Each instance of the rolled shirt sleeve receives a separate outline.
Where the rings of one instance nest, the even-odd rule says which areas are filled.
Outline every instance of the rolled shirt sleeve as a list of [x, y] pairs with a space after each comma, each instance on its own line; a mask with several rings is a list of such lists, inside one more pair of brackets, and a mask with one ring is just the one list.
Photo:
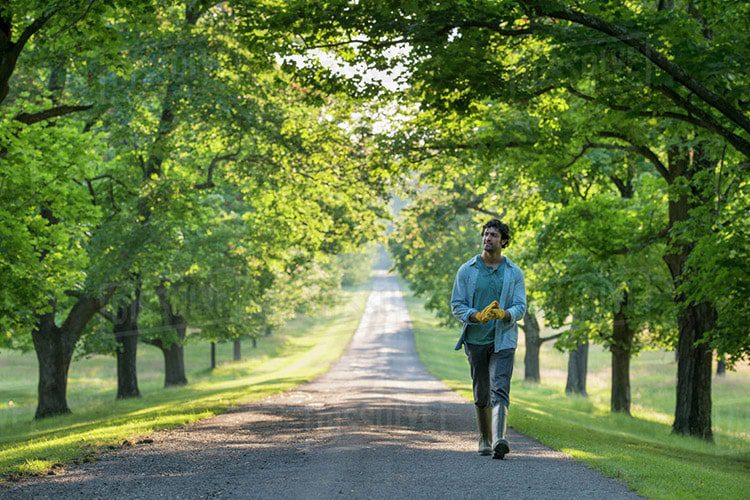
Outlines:
[[453, 316], [459, 321], [464, 324], [478, 324], [477, 322], [473, 322], [469, 319], [472, 314], [479, 311], [470, 306], [470, 298], [468, 297], [467, 282], [465, 268], [461, 267], [458, 272], [455, 279], [451, 296], [451, 308]]
[[516, 322], [520, 320], [524, 317], [527, 308], [525, 284], [524, 273], [518, 268], [516, 268], [514, 287], [514, 292], [511, 301], [511, 305], [506, 310], [510, 315], [510, 322]]

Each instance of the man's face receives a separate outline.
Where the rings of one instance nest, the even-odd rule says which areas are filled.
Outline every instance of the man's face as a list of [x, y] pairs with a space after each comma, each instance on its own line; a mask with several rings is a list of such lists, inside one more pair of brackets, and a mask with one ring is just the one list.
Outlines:
[[502, 248], [501, 234], [496, 228], [491, 227], [484, 229], [483, 236], [483, 249], [489, 252], [493, 252]]

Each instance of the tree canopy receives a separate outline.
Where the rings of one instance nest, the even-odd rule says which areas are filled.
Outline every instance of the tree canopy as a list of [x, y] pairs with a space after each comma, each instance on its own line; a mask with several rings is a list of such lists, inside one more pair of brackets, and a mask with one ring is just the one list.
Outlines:
[[[291, 27], [295, 37], [286, 38], [289, 51], [327, 50], [353, 65], [394, 72], [407, 87], [395, 98], [413, 112], [393, 143], [397, 158], [432, 186], [409, 213], [394, 242], [399, 267], [439, 311], [457, 258], [453, 251], [433, 254], [419, 233], [422, 227], [443, 233], [429, 236], [433, 242], [466, 242], [456, 210], [447, 225], [442, 215], [457, 207], [483, 215], [502, 214], [526, 236], [523, 261], [532, 271], [535, 295], [556, 325], [572, 316], [596, 338], [608, 344], [614, 337], [602, 333], [609, 322], [612, 336], [624, 335], [619, 326], [626, 325], [624, 354], [635, 353], [640, 342], [675, 344], [680, 353], [674, 431], [710, 438], [710, 382], [711, 348], [727, 354], [735, 361], [748, 357], [750, 339], [743, 323], [725, 307], [743, 294], [745, 273], [731, 264], [747, 245], [747, 197], [742, 188], [747, 182], [750, 124], [746, 95], [748, 6], [742, 2], [670, 1], [611, 3], [508, 0], [499, 2], [465, 2], [293, 3], [276, 17], [279, 26]], [[310, 82], [323, 82], [324, 88], [345, 88], [354, 95], [385, 96], [384, 86], [358, 78], [344, 79], [322, 61], [303, 72]], [[445, 265], [420, 263], [420, 255], [433, 255]], [[733, 253], [722, 245], [729, 239], [739, 246]], [[723, 287], [711, 288], [718, 275], [724, 275]], [[709, 253], [721, 259], [723, 271], [716, 273], [717, 261]], [[744, 207], [743, 217], [726, 207]]]
[[[258, 334], [327, 297], [323, 290], [343, 280], [341, 254], [356, 253], [383, 233], [388, 198], [396, 191], [413, 201], [389, 242], [399, 270], [447, 322], [447, 295], [457, 266], [476, 252], [474, 242], [483, 218], [504, 218], [513, 228], [512, 254], [525, 268], [532, 302], [554, 326], [576, 325], [557, 342], [567, 349], [588, 338], [611, 349], [621, 395], [627, 393], [627, 362], [639, 349], [668, 346], [680, 352], [674, 431], [711, 439], [710, 380], [712, 351], [735, 363], [750, 357], [747, 255], [750, 148], [748, 3], [687, 0], [564, 3], [553, 0], [413, 2], [204, 2], [80, 2], [10, 2], [0, 9], [0, 277], [5, 284], [0, 301], [0, 346], [36, 350], [40, 360], [40, 417], [68, 411], [64, 395], [68, 367], [74, 351], [117, 349], [119, 363], [128, 349], [121, 337], [144, 323], [143, 340], [177, 356], [191, 324], [197, 337], [218, 340]], [[628, 411], [629, 399], [613, 397], [613, 411]]]

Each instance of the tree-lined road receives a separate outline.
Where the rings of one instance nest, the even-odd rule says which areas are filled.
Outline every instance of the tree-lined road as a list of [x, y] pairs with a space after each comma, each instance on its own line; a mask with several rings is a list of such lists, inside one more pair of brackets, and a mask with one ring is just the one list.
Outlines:
[[[279, 498], [381, 497], [412, 498], [443, 497], [482, 498], [511, 496], [516, 498], [563, 497], [617, 498], [636, 497], [624, 485], [606, 478], [583, 465], [524, 436], [510, 431], [512, 452], [504, 462], [477, 455], [472, 405], [431, 376], [418, 360], [406, 308], [396, 279], [379, 270], [359, 327], [347, 351], [327, 374], [294, 390], [182, 428], [156, 433], [153, 444], [138, 445], [104, 455], [98, 462], [68, 469], [56, 476], [34, 479], [0, 492], [0, 496], [12, 498], [204, 498], [208, 497]], [[450, 351], [445, 356], [461, 355]]]

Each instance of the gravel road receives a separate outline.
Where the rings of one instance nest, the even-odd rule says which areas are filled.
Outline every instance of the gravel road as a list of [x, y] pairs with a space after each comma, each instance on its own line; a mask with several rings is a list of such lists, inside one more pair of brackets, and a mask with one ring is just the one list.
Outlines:
[[[477, 455], [473, 406], [427, 373], [417, 356], [405, 305], [396, 279], [379, 270], [360, 325], [347, 351], [328, 373], [296, 389], [181, 428], [155, 433], [151, 444], [141, 444], [104, 454], [97, 462], [69, 468], [54, 476], [35, 478], [0, 491], [2, 498], [323, 498], [338, 497], [387, 498], [638, 498], [626, 487], [525, 436], [510, 431], [511, 454], [503, 461]], [[461, 355], [448, 351], [445, 356]]]

